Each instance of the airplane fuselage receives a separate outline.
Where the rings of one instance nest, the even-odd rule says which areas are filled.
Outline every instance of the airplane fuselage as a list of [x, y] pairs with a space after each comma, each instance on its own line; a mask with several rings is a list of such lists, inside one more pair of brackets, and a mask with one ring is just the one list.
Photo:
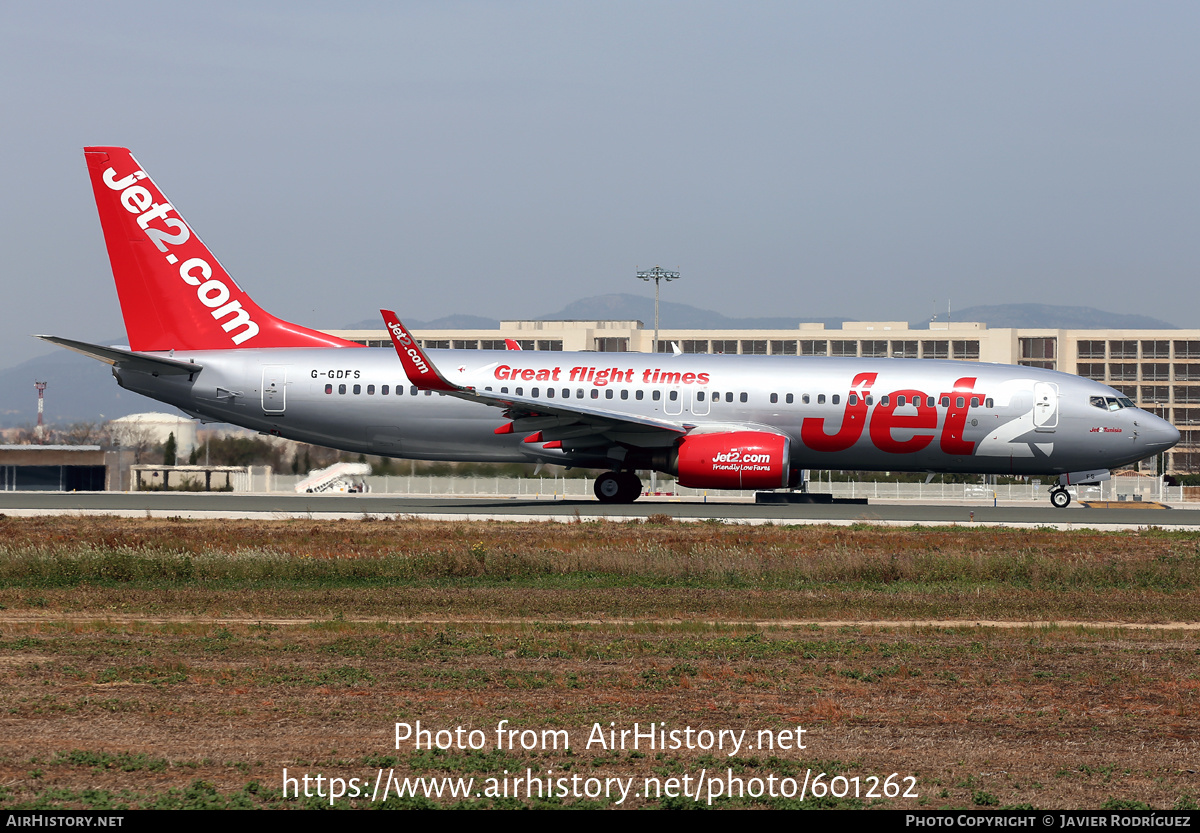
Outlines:
[[[428, 355], [454, 384], [535, 399], [559, 407], [587, 407], [680, 423], [696, 434], [752, 426], [789, 436], [791, 468], [958, 472], [1039, 475], [1119, 467], [1153, 455], [1177, 442], [1178, 432], [1165, 421], [1132, 406], [1116, 391], [1098, 382], [1045, 369], [952, 361], [798, 357], [439, 350]], [[236, 350], [174, 351], [175, 361], [195, 361], [202, 369], [192, 376], [157, 376], [125, 368], [114, 371], [122, 385], [210, 421], [228, 422], [286, 438], [370, 454], [439, 461], [538, 462], [607, 468], [612, 462], [601, 450], [544, 448], [519, 433], [496, 434], [506, 420], [500, 409], [412, 386], [394, 350], [367, 348], [244, 348]]]

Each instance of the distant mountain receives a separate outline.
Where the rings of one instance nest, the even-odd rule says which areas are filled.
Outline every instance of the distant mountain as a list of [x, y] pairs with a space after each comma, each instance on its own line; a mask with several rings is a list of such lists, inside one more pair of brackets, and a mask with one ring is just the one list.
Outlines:
[[[976, 306], [952, 311], [952, 320], [984, 322], [991, 328], [1094, 329], [1179, 329], [1176, 325], [1147, 316], [1105, 312], [1094, 308], [1079, 306], [1060, 306], [1041, 304], [1007, 304]], [[912, 327], [924, 327], [928, 321], [911, 322]]]
[[[426, 330], [459, 329], [478, 329], [483, 330], [499, 328], [499, 320], [480, 316], [461, 314], [454, 314], [437, 319], [426, 321], [405, 319], [404, 324], [411, 329]], [[346, 326], [342, 329], [355, 330], [383, 330], [382, 319], [378, 317], [363, 320]]]
[[[717, 312], [679, 303], [660, 301], [660, 326], [664, 329], [795, 329], [801, 321], [823, 323], [830, 327], [840, 326], [843, 321], [852, 319], [803, 316], [798, 314], [789, 316], [734, 318]], [[590, 297], [571, 303], [556, 313], [540, 316], [538, 320], [640, 320], [650, 329], [654, 324], [654, 298], [623, 293]]]
[[[679, 303], [660, 301], [660, 326], [665, 329], [795, 329], [800, 321], [824, 323], [828, 327], [840, 326], [843, 321], [852, 319], [795, 316], [751, 318], [732, 318], [717, 312]], [[648, 329], [654, 326], [654, 298], [622, 293], [589, 297], [572, 303], [554, 313], [532, 316], [530, 320], [560, 321], [565, 320], [641, 320]], [[405, 320], [410, 329], [496, 329], [500, 320], [468, 315], [452, 315], [431, 321]], [[368, 319], [348, 326], [344, 329], [382, 329], [379, 319]]]

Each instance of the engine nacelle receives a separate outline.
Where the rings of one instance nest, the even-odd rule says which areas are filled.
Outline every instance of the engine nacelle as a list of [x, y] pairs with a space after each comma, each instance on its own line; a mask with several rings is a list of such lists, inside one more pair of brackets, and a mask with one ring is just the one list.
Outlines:
[[750, 489], [776, 489], [788, 486], [789, 468], [789, 438], [780, 434], [752, 431], [686, 435], [677, 449], [678, 483], [689, 488]]

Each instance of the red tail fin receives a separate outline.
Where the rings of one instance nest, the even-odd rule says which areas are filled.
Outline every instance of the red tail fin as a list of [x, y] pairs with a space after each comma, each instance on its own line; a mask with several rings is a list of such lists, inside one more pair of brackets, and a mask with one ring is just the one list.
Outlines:
[[194, 350], [245, 347], [357, 347], [361, 345], [278, 319], [261, 309], [233, 280], [124, 147], [88, 147], [85, 154], [131, 348], [136, 351]]

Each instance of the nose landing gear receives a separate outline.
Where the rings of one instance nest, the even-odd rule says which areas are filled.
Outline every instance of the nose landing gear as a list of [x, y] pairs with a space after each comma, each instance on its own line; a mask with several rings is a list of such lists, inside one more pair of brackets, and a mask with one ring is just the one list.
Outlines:
[[1060, 486], [1053, 488], [1050, 492], [1050, 499], [1053, 506], [1057, 508], [1065, 508], [1071, 503], [1071, 494], [1065, 489]]

